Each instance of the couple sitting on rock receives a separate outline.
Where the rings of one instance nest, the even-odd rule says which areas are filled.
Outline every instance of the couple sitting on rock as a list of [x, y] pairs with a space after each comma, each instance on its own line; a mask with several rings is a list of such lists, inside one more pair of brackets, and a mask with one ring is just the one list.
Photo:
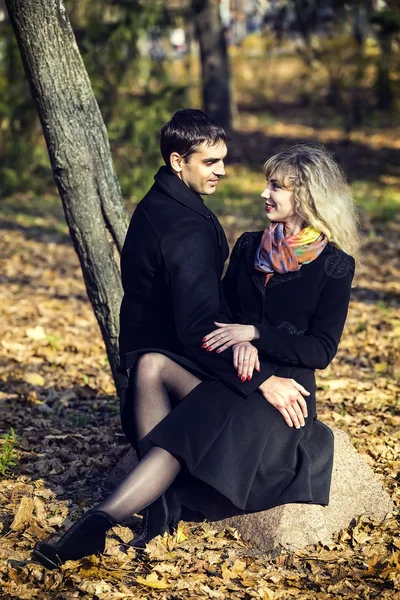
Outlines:
[[263, 167], [266, 180], [261, 194], [267, 222], [265, 231], [244, 233], [235, 244], [225, 276], [221, 279], [228, 252], [226, 237], [218, 220], [201, 198], [214, 192], [224, 172], [224, 162], [227, 152], [225, 132], [211, 117], [196, 109], [179, 110], [161, 130], [161, 153], [165, 162], [156, 175], [154, 184], [133, 213], [122, 254], [122, 276], [124, 295], [120, 313], [121, 413], [123, 431], [136, 450], [140, 461], [113, 492], [72, 526], [57, 543], [37, 542], [33, 556], [48, 568], [56, 568], [66, 561], [104, 551], [107, 530], [143, 510], [143, 530], [130, 544], [141, 548], [153, 537], [176, 527], [182, 510], [173, 489], [177, 477], [204, 481], [244, 512], [261, 511], [284, 503], [328, 504], [333, 457], [333, 436], [331, 430], [317, 419], [314, 369], [324, 369], [335, 356], [347, 314], [352, 281], [359, 250], [356, 210], [349, 185], [338, 165], [323, 148], [306, 144], [294, 146], [269, 158]]

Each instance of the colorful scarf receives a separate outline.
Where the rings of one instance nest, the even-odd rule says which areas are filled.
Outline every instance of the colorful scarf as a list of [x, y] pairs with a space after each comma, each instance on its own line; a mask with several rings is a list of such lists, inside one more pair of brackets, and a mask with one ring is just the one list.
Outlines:
[[303, 229], [297, 234], [291, 235], [284, 237], [284, 223], [271, 223], [264, 232], [262, 238], [261, 243], [256, 253], [254, 265], [257, 270], [267, 273], [265, 283], [266, 285], [275, 272], [281, 274], [299, 270], [303, 264], [308, 264], [318, 257], [325, 247], [328, 241], [325, 235], [310, 226]]

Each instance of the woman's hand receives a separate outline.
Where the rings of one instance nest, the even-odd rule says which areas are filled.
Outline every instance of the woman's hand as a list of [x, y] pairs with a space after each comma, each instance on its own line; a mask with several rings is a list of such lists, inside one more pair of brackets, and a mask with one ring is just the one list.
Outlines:
[[311, 395], [304, 387], [293, 379], [283, 378], [272, 376], [259, 386], [260, 391], [266, 400], [276, 408], [281, 414], [286, 423], [290, 427], [294, 427], [298, 429], [305, 424], [305, 419], [308, 415], [306, 400], [302, 397]]
[[258, 329], [252, 325], [228, 324], [215, 322], [218, 328], [203, 338], [203, 347], [209, 351], [213, 350], [217, 350], [218, 353], [223, 351], [236, 344], [244, 342], [250, 342], [259, 337]]
[[252, 378], [254, 370], [260, 371], [260, 364], [258, 356], [258, 351], [250, 342], [242, 342], [233, 346], [233, 354], [234, 366], [238, 372], [238, 376], [243, 382]]

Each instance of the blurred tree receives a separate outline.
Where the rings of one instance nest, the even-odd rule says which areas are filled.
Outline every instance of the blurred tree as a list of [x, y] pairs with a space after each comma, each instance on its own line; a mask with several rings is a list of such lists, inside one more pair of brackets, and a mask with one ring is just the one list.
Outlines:
[[202, 72], [202, 87], [203, 107], [206, 112], [212, 116], [229, 132], [232, 128], [232, 102], [230, 66], [224, 29], [221, 20], [219, 3], [214, 0], [192, 0], [192, 7], [194, 18], [196, 35], [199, 42]]
[[395, 0], [388, 0], [385, 7], [381, 10], [376, 10], [372, 17], [372, 23], [381, 52], [378, 62], [378, 71], [375, 85], [376, 97], [376, 105], [378, 109], [386, 110], [394, 108], [394, 96], [393, 85], [391, 79], [391, 74], [393, 63], [393, 57], [394, 53], [393, 49], [395, 36], [400, 33], [400, 17], [399, 2]]
[[35, 104], [41, 121], [54, 175], [75, 249], [79, 257], [88, 294], [101, 329], [113, 375], [117, 382], [119, 314], [122, 290], [118, 264], [118, 253], [122, 248], [127, 226], [127, 218], [112, 161], [106, 130], [66, 12], [62, 0], [5, 0]]
[[[175, 110], [186, 104], [186, 85], [176, 85], [170, 76], [169, 64], [154, 55], [152, 48], [152, 38], [160, 40], [171, 23], [171, 14], [163, 0], [149, 3], [144, 0], [99, 0], [95, 2], [88, 0], [66, 0], [66, 6], [76, 38], [106, 124], [122, 190], [125, 195], [140, 197], [147, 184], [144, 180], [144, 174], [149, 176], [159, 163], [158, 133], [161, 123], [166, 121]], [[40, 125], [31, 104], [28, 88], [14, 38], [9, 24], [0, 25], [0, 93], [0, 142], [0, 173], [3, 191], [11, 192], [15, 189], [42, 191], [49, 186], [51, 180], [46, 152], [40, 132]]]
[[171, 24], [171, 14], [163, 0], [149, 3], [144, 0], [103, 0], [99, 2], [66, 0], [71, 12], [71, 22], [84, 61], [105, 121], [123, 193], [127, 195], [137, 195], [136, 189], [139, 185], [139, 195], [144, 172], [150, 174], [160, 160], [158, 138], [159, 124], [168, 120], [172, 112], [185, 105], [186, 87], [171, 81], [165, 60], [155, 52], [155, 47], [163, 42], [163, 35]]
[[17, 187], [28, 185], [35, 169], [45, 166], [46, 157], [35, 144], [40, 126], [36, 117], [36, 112], [29, 94], [29, 87], [24, 74], [16, 41], [10, 23], [6, 20], [0, 24], [0, 174], [2, 194], [6, 194]]
[[[368, 68], [373, 62], [367, 51], [367, 43], [371, 35], [371, 25], [381, 9], [376, 0], [329, 0], [323, 3], [316, 0], [277, 0], [266, 16], [266, 20], [280, 41], [285, 36], [300, 40], [297, 50], [305, 65], [303, 84], [306, 91], [306, 82], [313, 77], [313, 71], [324, 69], [329, 77], [329, 91], [326, 99], [328, 103], [341, 113], [344, 131], [349, 134], [353, 128], [361, 125], [369, 106], [365, 96], [365, 81]], [[386, 90], [383, 94], [388, 99], [388, 60], [382, 51], [381, 61], [382, 81], [379, 87]], [[304, 99], [313, 104], [315, 90], [307, 90]], [[382, 47], [386, 39], [383, 34]], [[386, 86], [384, 82], [386, 76]]]

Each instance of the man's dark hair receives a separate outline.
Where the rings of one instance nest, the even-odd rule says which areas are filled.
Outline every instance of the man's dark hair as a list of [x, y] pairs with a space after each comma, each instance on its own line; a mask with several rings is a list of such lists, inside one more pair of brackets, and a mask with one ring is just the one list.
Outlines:
[[211, 117], [202, 111], [197, 109], [182, 109], [174, 113], [170, 121], [161, 128], [160, 148], [162, 156], [167, 166], [170, 166], [170, 156], [172, 152], [177, 152], [187, 161], [191, 154], [196, 151], [197, 147], [204, 143], [211, 146], [221, 141], [226, 141], [226, 135], [224, 129]]

